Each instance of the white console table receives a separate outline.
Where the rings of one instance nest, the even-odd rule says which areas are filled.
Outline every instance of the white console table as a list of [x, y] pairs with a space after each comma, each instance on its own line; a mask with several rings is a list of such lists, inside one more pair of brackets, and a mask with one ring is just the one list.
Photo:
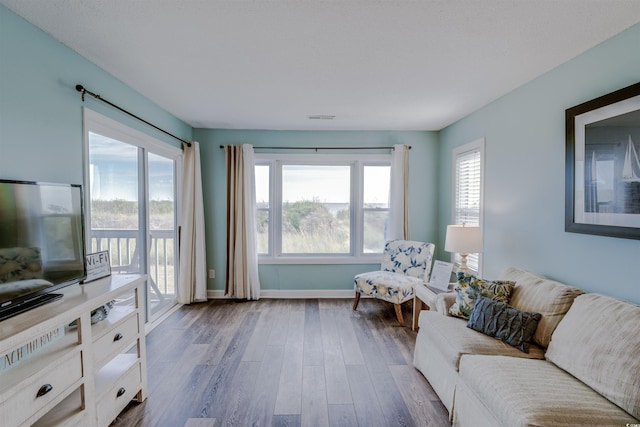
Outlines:
[[[144, 275], [115, 275], [82, 285], [76, 284], [59, 290], [63, 298], [0, 322], [0, 389], [0, 426], [108, 426], [131, 400], [144, 401], [147, 392], [146, 359], [144, 328]], [[117, 302], [104, 320], [91, 325], [91, 312], [113, 300]]]

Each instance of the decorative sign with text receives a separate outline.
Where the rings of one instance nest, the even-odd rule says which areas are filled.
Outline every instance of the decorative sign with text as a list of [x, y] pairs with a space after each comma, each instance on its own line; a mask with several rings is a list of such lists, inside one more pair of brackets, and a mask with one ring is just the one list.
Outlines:
[[109, 255], [109, 251], [102, 251], [86, 255], [86, 270], [87, 276], [83, 283], [85, 283], [104, 277], [109, 276], [111, 273], [110, 260]]
[[449, 284], [453, 267], [452, 263], [436, 260], [433, 266], [430, 279], [429, 286], [444, 291], [449, 291]]
[[0, 373], [4, 372], [20, 362], [32, 356], [32, 355], [53, 342], [64, 336], [64, 327], [59, 327], [31, 341], [24, 345], [5, 354], [0, 355]]

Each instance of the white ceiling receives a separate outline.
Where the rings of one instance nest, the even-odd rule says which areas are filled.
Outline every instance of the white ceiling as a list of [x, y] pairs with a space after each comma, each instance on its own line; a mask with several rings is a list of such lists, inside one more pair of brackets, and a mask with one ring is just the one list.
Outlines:
[[[439, 130], [640, 21], [640, 0], [291, 0], [0, 0], [3, 4], [193, 127], [204, 128], [320, 130]], [[307, 116], [317, 114], [336, 115], [335, 120], [309, 120]], [[86, 87], [116, 103], [101, 87]]]

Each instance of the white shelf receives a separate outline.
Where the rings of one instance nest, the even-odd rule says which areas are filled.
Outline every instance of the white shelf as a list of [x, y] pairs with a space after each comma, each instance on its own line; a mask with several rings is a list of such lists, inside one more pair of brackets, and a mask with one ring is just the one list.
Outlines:
[[32, 427], [47, 427], [51, 426], [62, 427], [70, 427], [80, 425], [87, 425], [86, 419], [86, 412], [83, 407], [82, 402], [82, 396], [80, 388], [78, 388], [64, 399], [61, 403], [57, 405], [49, 412], [38, 420]]

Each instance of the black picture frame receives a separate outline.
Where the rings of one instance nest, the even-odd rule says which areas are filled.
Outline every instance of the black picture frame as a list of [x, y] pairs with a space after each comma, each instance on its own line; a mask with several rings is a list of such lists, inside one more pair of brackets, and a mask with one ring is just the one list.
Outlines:
[[608, 236], [631, 239], [640, 239], [640, 159], [640, 86], [640, 82], [568, 109], [565, 113], [566, 131], [565, 206], [565, 231], [569, 232]]

